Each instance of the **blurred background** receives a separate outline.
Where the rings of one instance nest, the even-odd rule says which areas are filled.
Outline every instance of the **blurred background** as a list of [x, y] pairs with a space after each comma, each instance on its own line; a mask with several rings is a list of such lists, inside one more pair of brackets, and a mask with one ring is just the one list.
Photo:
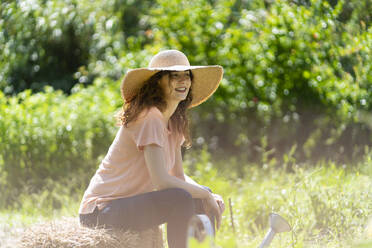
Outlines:
[[192, 65], [223, 65], [224, 77], [216, 93], [206, 102], [190, 111], [193, 145], [186, 164], [190, 173], [195, 173], [197, 157], [202, 153], [208, 153], [208, 158], [220, 172], [229, 171], [239, 178], [245, 178], [249, 164], [259, 169], [284, 167], [286, 172], [294, 172], [298, 167], [331, 162], [344, 169], [355, 166], [371, 152], [372, 138], [372, 31], [371, 22], [372, 5], [370, 0], [277, 0], [202, 0], [188, 1], [144, 0], [140, 1], [128, 0], [2, 0], [0, 7], [0, 185], [1, 192], [0, 209], [20, 207], [30, 194], [45, 192], [45, 200], [55, 208], [61, 208], [65, 197], [77, 192], [76, 201], [80, 198], [90, 179], [112, 142], [117, 130], [114, 115], [121, 109], [120, 82], [128, 69], [147, 66], [152, 56], [163, 49], [178, 49], [186, 54]]

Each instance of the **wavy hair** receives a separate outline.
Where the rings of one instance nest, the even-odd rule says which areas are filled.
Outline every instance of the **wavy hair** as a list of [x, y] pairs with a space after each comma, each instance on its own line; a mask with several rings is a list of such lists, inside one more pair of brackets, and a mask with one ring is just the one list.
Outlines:
[[[171, 71], [160, 71], [155, 74], [149, 79], [147, 80], [137, 94], [131, 99], [123, 104], [122, 109], [117, 116], [118, 125], [123, 125], [126, 127], [130, 122], [135, 121], [143, 110], [148, 109], [154, 106], [158, 108], [162, 112], [167, 108], [167, 104], [164, 98], [164, 93], [162, 89], [159, 84], [161, 77], [168, 74], [169, 75]], [[170, 118], [171, 123], [176, 129], [180, 133], [184, 135], [185, 139], [184, 146], [187, 148], [191, 147], [191, 139], [189, 129], [189, 121], [187, 115], [187, 110], [190, 105], [192, 101], [192, 82], [191, 86], [185, 100], [180, 101], [174, 113]], [[190, 75], [191, 83], [193, 80], [193, 76], [190, 69]]]

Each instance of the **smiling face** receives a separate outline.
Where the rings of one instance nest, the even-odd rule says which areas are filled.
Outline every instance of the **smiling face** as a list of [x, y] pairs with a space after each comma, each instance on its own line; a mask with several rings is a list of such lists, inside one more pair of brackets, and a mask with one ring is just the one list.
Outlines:
[[179, 102], [186, 99], [188, 93], [191, 86], [191, 76], [190, 71], [170, 71], [170, 72], [164, 75], [160, 80], [160, 86], [163, 87], [165, 100], [168, 102]]

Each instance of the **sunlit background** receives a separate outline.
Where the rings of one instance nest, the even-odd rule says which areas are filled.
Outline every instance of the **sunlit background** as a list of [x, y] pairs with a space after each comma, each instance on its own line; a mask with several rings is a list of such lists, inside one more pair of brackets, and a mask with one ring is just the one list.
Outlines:
[[0, 245], [18, 235], [17, 230], [31, 225], [39, 220], [76, 216], [82, 194], [117, 133], [114, 115], [121, 109], [120, 82], [128, 68], [147, 67], [152, 56], [163, 49], [178, 49], [186, 54], [192, 65], [223, 65], [224, 77], [216, 93], [207, 101], [190, 112], [193, 147], [184, 151], [184, 170], [202, 184], [232, 201], [224, 213], [222, 229], [215, 242], [222, 247], [257, 247], [268, 227], [268, 214], [274, 210], [287, 218], [294, 230], [291, 234], [282, 234], [272, 247], [369, 247], [365, 233], [368, 218], [372, 215], [372, 19], [372, 4], [370, 0], [214, 0], [176, 1], [92, 0], [1, 0], [0, 8], [0, 224]]

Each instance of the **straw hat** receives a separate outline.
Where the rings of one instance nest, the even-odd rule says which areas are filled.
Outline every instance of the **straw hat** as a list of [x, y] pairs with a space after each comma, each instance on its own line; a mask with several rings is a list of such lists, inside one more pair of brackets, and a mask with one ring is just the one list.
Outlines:
[[166, 50], [158, 53], [152, 58], [147, 68], [140, 68], [129, 70], [122, 80], [121, 87], [121, 94], [124, 100], [125, 101], [129, 101], [133, 98], [148, 79], [159, 71], [180, 71], [191, 70], [193, 75], [193, 80], [192, 89], [193, 99], [190, 107], [195, 107], [208, 99], [216, 90], [223, 76], [223, 69], [220, 65], [202, 66], [191, 66], [185, 54], [177, 50]]

